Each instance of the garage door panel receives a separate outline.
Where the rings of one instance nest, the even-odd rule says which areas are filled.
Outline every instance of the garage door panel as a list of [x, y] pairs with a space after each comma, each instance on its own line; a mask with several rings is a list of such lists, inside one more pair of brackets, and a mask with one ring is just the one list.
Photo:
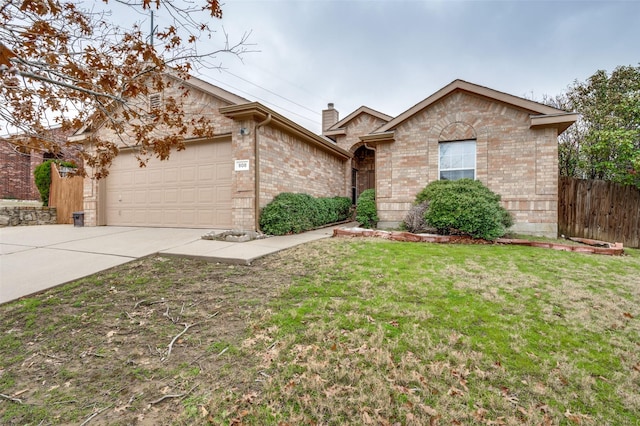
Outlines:
[[179, 182], [179, 169], [175, 167], [170, 167], [172, 168], [167, 168], [163, 170], [154, 171], [155, 176], [151, 183], [156, 183], [161, 184], [159, 183], [174, 184]]
[[163, 199], [163, 204], [168, 205], [177, 205], [179, 201], [179, 198], [178, 189], [174, 188], [166, 188], [163, 192], [164, 196]]
[[221, 198], [215, 196], [216, 194], [213, 188], [198, 188], [197, 193], [197, 202], [201, 205], [205, 205], [213, 203], [215, 199], [221, 200]]
[[115, 160], [109, 176], [106, 180], [106, 203], [107, 225], [134, 226], [199, 227], [231, 227], [231, 179], [233, 167], [231, 157], [231, 141], [226, 142], [211, 142], [188, 145], [186, 150], [173, 153], [168, 161], [150, 160], [146, 167], [140, 169], [139, 164], [132, 153], [122, 153]]
[[196, 192], [197, 191], [193, 188], [188, 188], [190, 189], [182, 189], [180, 192], [180, 198], [182, 203], [191, 204], [195, 203], [197, 201], [195, 196]]
[[196, 171], [194, 167], [190, 166], [188, 167], [182, 167], [180, 170], [180, 181], [183, 183], [195, 183], [196, 181]]

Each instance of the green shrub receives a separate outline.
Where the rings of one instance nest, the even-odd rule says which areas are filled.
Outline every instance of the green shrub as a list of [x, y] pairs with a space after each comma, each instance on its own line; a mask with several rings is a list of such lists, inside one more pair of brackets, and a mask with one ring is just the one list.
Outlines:
[[351, 202], [349, 198], [345, 197], [321, 198], [314, 198], [306, 194], [294, 193], [280, 193], [266, 206], [262, 210], [260, 218], [260, 226], [263, 232], [272, 235], [281, 235], [304, 232], [320, 226], [345, 220], [350, 216]]
[[52, 159], [50, 160], [46, 160], [35, 168], [34, 173], [35, 182], [41, 197], [44, 206], [47, 206], [49, 201], [50, 188], [51, 184], [51, 163], [55, 162], [56, 164], [67, 167], [76, 167], [74, 163]]
[[428, 201], [429, 206], [424, 215], [426, 223], [436, 229], [442, 234], [459, 233], [466, 234], [478, 238], [493, 240], [504, 235], [506, 231], [513, 223], [511, 216], [500, 204], [500, 196], [494, 193], [480, 182], [469, 179], [462, 179], [454, 181], [441, 180], [432, 182], [419, 193], [416, 198], [416, 203]]
[[375, 227], [378, 221], [377, 210], [375, 199], [375, 189], [369, 189], [362, 192], [357, 200], [356, 211], [356, 221], [364, 227], [369, 228]]

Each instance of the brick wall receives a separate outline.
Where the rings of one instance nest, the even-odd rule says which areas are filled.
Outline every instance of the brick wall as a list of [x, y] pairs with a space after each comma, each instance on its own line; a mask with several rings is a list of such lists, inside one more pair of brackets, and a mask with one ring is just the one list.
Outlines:
[[395, 142], [378, 145], [376, 153], [378, 212], [382, 225], [392, 225], [402, 221], [417, 193], [430, 182], [438, 179], [439, 141], [458, 140], [476, 135], [476, 177], [493, 191], [501, 195], [503, 204], [514, 216], [515, 222], [514, 231], [553, 236], [557, 234], [557, 135], [555, 129], [539, 129], [533, 130], [529, 128], [529, 113], [504, 104], [458, 90], [415, 115], [397, 127], [395, 131]]
[[[254, 119], [237, 120], [231, 130], [232, 138], [232, 160], [249, 160], [249, 171], [234, 171], [232, 175], [232, 209], [233, 227], [237, 229], [254, 230], [256, 221], [255, 207], [256, 161], [254, 146], [257, 137], [259, 145], [260, 183], [260, 196], [259, 205], [262, 209], [277, 195], [283, 192], [303, 192], [315, 197], [346, 196], [345, 175], [350, 172], [350, 168], [346, 167], [347, 161], [309, 143], [299, 136], [283, 130], [272, 123], [257, 128], [258, 121]], [[245, 133], [239, 130], [246, 129]]]
[[342, 148], [353, 153], [362, 143], [359, 138], [361, 136], [372, 132], [387, 122], [379, 118], [363, 112], [346, 124], [345, 129], [345, 135], [338, 135], [336, 138], [337, 145]]
[[26, 200], [39, 200], [40, 196], [34, 182], [32, 162], [36, 166], [42, 162], [42, 153], [25, 154], [15, 149], [14, 146], [5, 140], [0, 140], [0, 198], [4, 198]]
[[260, 143], [261, 185], [260, 204], [262, 208], [277, 195], [283, 192], [301, 192], [316, 197], [346, 196], [345, 189], [345, 160], [318, 147], [312, 145], [295, 136], [271, 126], [266, 126], [261, 129], [259, 139]]

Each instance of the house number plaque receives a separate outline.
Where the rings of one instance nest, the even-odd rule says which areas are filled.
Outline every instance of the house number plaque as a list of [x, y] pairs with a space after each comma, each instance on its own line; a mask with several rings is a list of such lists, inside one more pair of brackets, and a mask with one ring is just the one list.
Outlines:
[[234, 170], [237, 171], [248, 171], [249, 169], [249, 160], [235, 160], [235, 166]]

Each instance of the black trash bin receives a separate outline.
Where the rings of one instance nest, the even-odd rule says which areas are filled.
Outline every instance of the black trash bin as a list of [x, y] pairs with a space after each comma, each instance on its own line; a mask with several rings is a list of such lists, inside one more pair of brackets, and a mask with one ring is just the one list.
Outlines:
[[84, 212], [74, 212], [73, 214], [72, 212], [73, 218], [74, 227], [83, 227], [84, 225]]

